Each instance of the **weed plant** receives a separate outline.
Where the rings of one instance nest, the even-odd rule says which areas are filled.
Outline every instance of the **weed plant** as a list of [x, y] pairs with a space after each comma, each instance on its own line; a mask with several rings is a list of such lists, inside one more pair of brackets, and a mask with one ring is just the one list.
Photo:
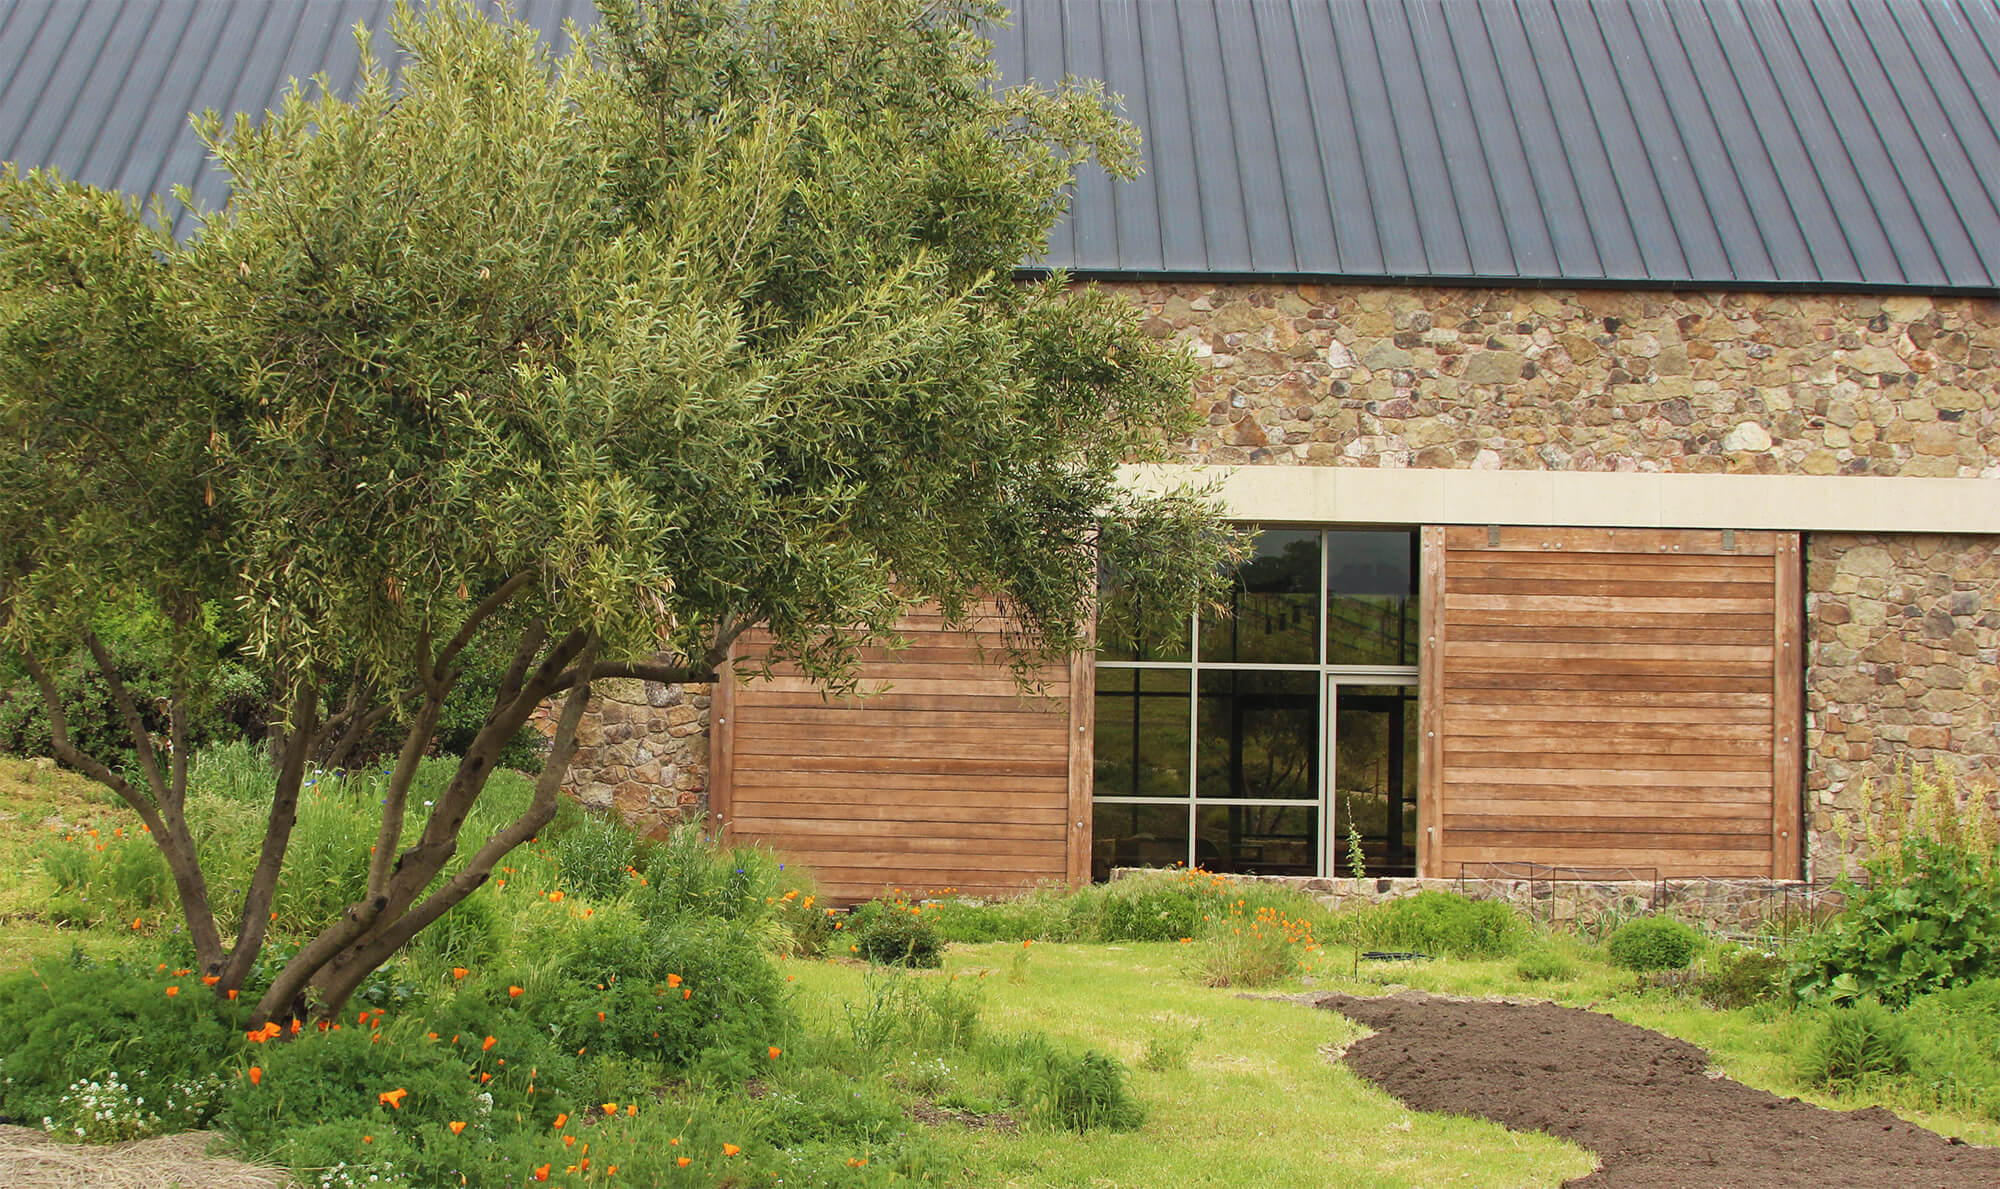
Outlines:
[[1476, 900], [1441, 891], [1425, 891], [1409, 897], [1377, 903], [1336, 915], [1326, 938], [1367, 950], [1420, 952], [1433, 957], [1482, 958], [1505, 957], [1515, 954], [1528, 939], [1527, 924], [1512, 908], [1500, 901]]
[[1831, 1089], [1849, 1089], [1861, 1083], [1907, 1073], [1911, 1067], [1915, 1047], [1907, 1024], [1879, 1003], [1861, 999], [1851, 1005], [1827, 1010], [1825, 1020], [1802, 1059], [1801, 1077], [1810, 1084]]
[[1793, 991], [1807, 1002], [1839, 1002], [1869, 994], [1891, 1004], [2000, 974], [2000, 825], [1983, 794], [1962, 795], [1948, 766], [1927, 773], [1904, 770], [1890, 786], [1883, 810], [1871, 816], [1865, 887], [1849, 887], [1847, 908], [1802, 945], [1791, 975]]

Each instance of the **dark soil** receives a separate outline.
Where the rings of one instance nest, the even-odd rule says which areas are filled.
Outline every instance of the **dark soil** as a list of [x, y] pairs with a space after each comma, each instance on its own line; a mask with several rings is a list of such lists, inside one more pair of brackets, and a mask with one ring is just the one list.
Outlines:
[[1546, 1004], [1459, 1001], [1411, 993], [1374, 999], [1329, 994], [1313, 1001], [1376, 1031], [1347, 1050], [1348, 1066], [1417, 1110], [1483, 1117], [1519, 1130], [1538, 1130], [1572, 1141], [1598, 1156], [1599, 1170], [1567, 1184], [1582, 1189], [1920, 1189], [2000, 1186], [2000, 1148], [1973, 1146], [1918, 1128], [1879, 1108], [1842, 1113], [1770, 1094], [1709, 1073], [1707, 1054], [1690, 1044], [1592, 1012]]

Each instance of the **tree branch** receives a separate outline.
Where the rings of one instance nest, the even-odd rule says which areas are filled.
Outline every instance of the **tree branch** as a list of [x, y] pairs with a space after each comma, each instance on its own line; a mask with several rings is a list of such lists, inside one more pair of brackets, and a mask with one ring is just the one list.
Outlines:
[[207, 971], [220, 977], [214, 988], [218, 995], [240, 988], [259, 951], [268, 929], [270, 909], [295, 821], [303, 775], [315, 732], [305, 726], [317, 711], [317, 695], [311, 683], [302, 683], [296, 696], [291, 716], [296, 728], [287, 737], [258, 860], [246, 892], [237, 938], [219, 968]]
[[156, 803], [164, 807], [168, 801], [168, 790], [154, 747], [127, 689], [118, 675], [115, 660], [93, 631], [86, 630], [82, 636], [94, 658], [131, 737], [142, 769], [153, 791]]
[[521, 571], [511, 576], [498, 588], [486, 597], [469, 615], [436, 659], [435, 672], [441, 675], [471, 641], [485, 621], [498, 612], [531, 577], [529, 571]]

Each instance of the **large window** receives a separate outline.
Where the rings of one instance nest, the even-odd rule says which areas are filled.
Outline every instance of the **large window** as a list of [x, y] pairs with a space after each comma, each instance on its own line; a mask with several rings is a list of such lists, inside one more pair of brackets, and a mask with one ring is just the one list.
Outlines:
[[[1237, 567], [1224, 607], [1190, 620], [1186, 636], [1143, 652], [1099, 653], [1095, 709], [1094, 874], [1101, 879], [1112, 866], [1198, 865], [1211, 870], [1279, 874], [1354, 874], [1351, 856], [1358, 845], [1367, 875], [1414, 874], [1416, 854], [1417, 543], [1414, 531], [1271, 528], [1259, 533], [1254, 554]], [[1109, 590], [1102, 614], [1117, 618], [1132, 612]]]

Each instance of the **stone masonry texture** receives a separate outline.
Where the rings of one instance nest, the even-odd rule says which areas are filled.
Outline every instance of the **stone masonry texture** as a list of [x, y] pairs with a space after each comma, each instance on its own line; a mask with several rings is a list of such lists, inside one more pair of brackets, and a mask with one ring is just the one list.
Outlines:
[[1958, 298], [1260, 285], [1128, 285], [1116, 286], [1149, 312], [1148, 332], [1184, 343], [1202, 366], [1194, 397], [1206, 423], [1182, 449], [1199, 463], [1711, 473], [2000, 477], [2000, 301]]
[[2000, 539], [1988, 537], [1814, 534], [1807, 541], [1806, 805], [1808, 850], [1816, 875], [1837, 875], [1864, 852], [1867, 814], [1881, 812], [1884, 797], [1902, 790], [1902, 766], [1926, 774], [1942, 762], [1964, 781], [1967, 794], [1989, 797], [2000, 768]]
[[[1175, 448], [1190, 462], [1209, 464], [2000, 478], [2000, 301], [1964, 297], [1126, 282], [1106, 285], [1140, 307], [1148, 334], [1183, 345], [1201, 367], [1191, 395], [1203, 424]], [[1948, 760], [1976, 782], [1999, 779], [2000, 538], [1821, 534], [1808, 536], [1806, 826], [1810, 872], [1822, 878], [1850, 865], [1866, 838], [1864, 781], [1879, 799], [1899, 764]], [[598, 690], [566, 788], [580, 800], [652, 833], [706, 812], [708, 688], [628, 684]]]

